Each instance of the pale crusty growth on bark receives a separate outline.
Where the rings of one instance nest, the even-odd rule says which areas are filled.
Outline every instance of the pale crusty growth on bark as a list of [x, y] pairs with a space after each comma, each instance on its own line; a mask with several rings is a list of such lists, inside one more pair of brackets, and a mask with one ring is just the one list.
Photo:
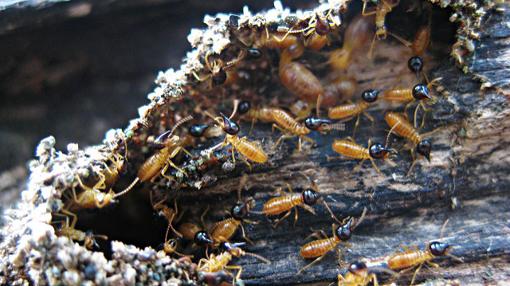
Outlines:
[[[438, 129], [431, 137], [434, 143], [431, 164], [420, 162], [410, 176], [405, 175], [411, 159], [406, 155], [396, 161], [396, 167], [382, 163], [383, 175], [377, 173], [367, 164], [358, 172], [352, 172], [357, 162], [340, 160], [327, 161], [325, 155], [335, 156], [330, 149], [331, 141], [340, 135], [332, 134], [317, 139], [317, 146], [295, 154], [292, 144], [269, 152], [270, 158], [268, 165], [256, 165], [252, 173], [239, 162], [234, 172], [225, 172], [228, 168], [219, 167], [200, 178], [188, 177], [175, 173], [179, 183], [160, 180], [151, 188], [165, 190], [167, 186], [184, 185], [183, 201], [207, 200], [216, 196], [226, 197], [221, 206], [231, 205], [236, 199], [233, 194], [242, 180], [247, 179], [245, 196], [253, 196], [259, 203], [273, 196], [274, 187], [289, 183], [294, 187], [305, 187], [309, 182], [297, 172], [303, 171], [314, 180], [337, 216], [357, 216], [367, 207], [369, 215], [353, 236], [349, 250], [341, 244], [342, 258], [333, 253], [303, 275], [294, 275], [306, 262], [299, 257], [299, 247], [312, 228], [322, 228], [331, 235], [328, 226], [332, 221], [322, 207], [317, 207], [318, 217], [300, 212], [299, 225], [285, 224], [274, 230], [266, 223], [248, 227], [249, 236], [257, 245], [247, 247], [249, 251], [271, 258], [273, 265], [265, 265], [250, 259], [240, 259], [236, 263], [244, 267], [243, 280], [252, 283], [271, 285], [278, 283], [292, 284], [334, 281], [339, 271], [338, 261], [344, 269], [345, 263], [369, 257], [375, 258], [397, 251], [400, 244], [424, 246], [425, 242], [439, 237], [442, 224], [448, 218], [443, 239], [454, 245], [453, 254], [465, 258], [464, 265], [448, 259], [439, 271], [422, 270], [419, 280], [432, 279], [433, 285], [451, 285], [438, 278], [458, 279], [463, 284], [503, 281], [508, 278], [508, 262], [504, 260], [510, 248], [509, 230], [505, 223], [510, 211], [506, 203], [510, 179], [509, 149], [510, 115], [506, 98], [491, 90], [483, 95], [478, 94], [479, 85], [468, 77], [472, 76], [501, 89], [508, 87], [508, 75], [488, 74], [470, 62], [469, 53], [478, 51], [473, 43], [492, 47], [501, 54], [508, 53], [508, 45], [495, 45], [499, 40], [508, 41], [509, 32], [493, 35], [488, 32], [499, 23], [509, 23], [509, 12], [493, 14], [486, 24], [482, 18], [494, 2], [488, 0], [483, 7], [472, 1], [452, 3], [443, 1], [439, 5], [452, 8], [451, 20], [460, 23], [452, 53], [455, 60], [468, 75], [463, 75], [448, 62], [433, 71], [433, 77], [443, 77], [442, 83], [451, 96], [439, 100], [427, 119], [427, 131]], [[187, 56], [181, 69], [161, 72], [156, 79], [158, 86], [149, 96], [150, 103], [139, 108], [140, 118], [131, 121], [125, 131], [113, 130], [107, 134], [103, 144], [82, 150], [71, 143], [65, 153], [54, 150], [55, 139], [50, 136], [41, 142], [37, 150], [37, 159], [32, 162], [29, 182], [16, 206], [5, 211], [5, 223], [1, 231], [3, 239], [0, 245], [1, 283], [22, 284], [28, 281], [41, 285], [58, 283], [77, 284], [87, 281], [98, 284], [171, 283], [199, 283], [194, 266], [185, 260], [177, 261], [150, 248], [141, 249], [116, 241], [112, 242], [112, 258], [107, 260], [101, 252], [91, 252], [66, 238], [57, 236], [51, 224], [52, 214], [62, 208], [62, 196], [78, 186], [77, 176], [84, 177], [103, 172], [112, 154], [122, 154], [127, 143], [130, 162], [128, 173], [133, 175], [148, 150], [136, 146], [137, 142], [159, 134], [169, 127], [160, 124], [160, 115], [180, 108], [181, 97], [194, 97], [193, 88], [197, 85], [192, 73], [204, 73], [203, 57], [208, 53], [218, 54], [229, 49], [234, 39], [229, 28], [229, 15], [223, 14], [206, 18], [207, 30], [192, 30], [189, 39], [194, 48]], [[273, 10], [253, 15], [246, 9], [237, 22], [239, 29], [249, 31], [258, 27], [265, 27], [292, 16], [305, 23], [317, 13], [346, 6], [345, 1], [329, 1], [310, 11], [291, 12], [277, 4]], [[257, 125], [249, 138], [266, 138], [262, 145], [268, 149], [277, 138], [269, 129]], [[206, 164], [207, 154], [181, 164], [190, 174]], [[384, 106], [375, 108], [377, 122], [382, 122]], [[367, 73], [364, 80], [373, 84], [383, 80]], [[487, 66], [499, 60], [486, 53], [484, 60]], [[365, 129], [358, 136], [364, 140], [373, 135]], [[186, 217], [199, 216], [200, 208], [187, 212]], [[399, 278], [406, 283], [412, 275], [412, 271]], [[489, 28], [479, 31], [481, 24]], [[247, 171], [247, 177], [240, 176], [243, 171]], [[212, 215], [218, 218], [218, 209]]]

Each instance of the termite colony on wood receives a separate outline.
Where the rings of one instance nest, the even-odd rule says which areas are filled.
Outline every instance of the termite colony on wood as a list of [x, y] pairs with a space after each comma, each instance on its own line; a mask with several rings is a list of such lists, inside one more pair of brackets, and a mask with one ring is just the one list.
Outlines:
[[[297, 192], [288, 184], [288, 192], [278, 189], [280, 195], [258, 205], [253, 198], [243, 197], [240, 191], [228, 217], [213, 224], [206, 223], [211, 202], [201, 204], [200, 215], [192, 218], [184, 212], [196, 213], [196, 203], [191, 211], [179, 202], [179, 196], [187, 190], [204, 188], [211, 185], [225, 173], [231, 174], [236, 169], [249, 173], [270, 162], [290, 140], [296, 138], [296, 154], [305, 155], [316, 147], [317, 141], [309, 137], [320, 138], [322, 133], [341, 133], [331, 146], [331, 150], [346, 159], [359, 160], [358, 171], [366, 160], [371, 161], [376, 176], [386, 176], [398, 167], [391, 161], [406, 150], [411, 150], [410, 162], [404, 173], [412, 177], [412, 168], [422, 157], [430, 161], [433, 148], [430, 134], [418, 133], [426, 124], [426, 114], [429, 108], [447, 94], [433, 91], [434, 87], [440, 86], [440, 78], [428, 79], [433, 59], [428, 52], [432, 36], [432, 5], [426, 2], [412, 1], [398, 11], [418, 24], [411, 35], [401, 35], [386, 25], [387, 17], [401, 5], [398, 0], [365, 1], [358, 3], [358, 12], [343, 15], [345, 9], [329, 9], [303, 20], [289, 16], [276, 23], [258, 28], [244, 27], [238, 16], [232, 15], [225, 24], [231, 35], [231, 43], [219, 54], [209, 52], [200, 58], [204, 68], [188, 74], [189, 85], [182, 87], [185, 95], [171, 102], [145, 126], [120, 144], [122, 150], [101, 168], [98, 176], [76, 176], [76, 187], [66, 192], [63, 209], [54, 213], [54, 224], [59, 234], [84, 243], [87, 248], [96, 246], [95, 238], [108, 239], [103, 235], [96, 235], [75, 229], [78, 210], [103, 208], [122, 200], [124, 195], [136, 193], [158, 214], [165, 219], [165, 231], [160, 238], [162, 255], [169, 255], [196, 262], [204, 282], [214, 285], [241, 279], [242, 268], [229, 263], [236, 257], [251, 256], [270, 264], [266, 258], [242, 249], [245, 243], [232, 242], [239, 229], [243, 239], [253, 245], [245, 226], [260, 223], [246, 218], [252, 214], [275, 218], [273, 222], [274, 229], [294, 211], [294, 224], [299, 227], [297, 208], [302, 208], [315, 215], [315, 203], [321, 202], [335, 223], [330, 237], [322, 231], [311, 234], [319, 239], [303, 244], [299, 254], [305, 259], [314, 259], [311, 263], [301, 268], [298, 273], [303, 273], [340, 244], [346, 244], [355, 229], [362, 223], [366, 210], [357, 217], [337, 218], [320, 192], [318, 184], [302, 172], [309, 184], [302, 192]], [[412, 250], [352, 263], [338, 278], [338, 285], [366, 285], [377, 282], [377, 275], [384, 273], [396, 277], [400, 271], [432, 264], [434, 257], [448, 255], [449, 244], [438, 240], [429, 243], [426, 250]], [[260, 128], [271, 127], [278, 130], [278, 139], [251, 136], [255, 124]], [[365, 147], [356, 136], [356, 131], [369, 128], [372, 135]], [[381, 58], [388, 62], [386, 73], [394, 76], [389, 80], [378, 79]], [[409, 147], [391, 146], [393, 134], [409, 141]], [[382, 112], [387, 126], [375, 122], [373, 114]], [[377, 164], [378, 160], [388, 163], [381, 166]], [[342, 24], [341, 16], [350, 20]]]

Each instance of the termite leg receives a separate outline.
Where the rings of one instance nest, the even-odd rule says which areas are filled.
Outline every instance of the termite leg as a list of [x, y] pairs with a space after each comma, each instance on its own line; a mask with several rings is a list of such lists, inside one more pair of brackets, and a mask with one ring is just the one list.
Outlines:
[[376, 14], [376, 10], [370, 11], [371, 12], [366, 12], [366, 8], [368, 0], [363, 0], [362, 15], [363, 16], [368, 16]]
[[253, 245], [254, 245], [254, 242], [246, 236], [245, 229], [244, 231], [244, 227], [241, 223], [240, 226], [242, 234], [243, 239], [247, 241], [249, 243]]
[[361, 168], [366, 159], [362, 159], [358, 164], [353, 170], [354, 173], [355, 171], [355, 173], [360, 171]]
[[297, 273], [297, 275], [301, 274], [303, 271], [309, 268], [323, 259], [327, 253], [324, 254], [317, 258], [312, 262], [300, 269]]
[[169, 158], [167, 163], [172, 167], [184, 174], [186, 176], [188, 176], [186, 172], [182, 169], [176, 165], [175, 165]]
[[74, 228], [77, 222], [77, 218], [78, 219], [76, 214], [72, 212], [65, 209], [61, 209], [62, 213], [68, 216], [71, 216], [72, 218], [71, 222], [69, 225], [68, 217], [66, 218], [66, 222], [70, 228]]
[[235, 281], [240, 280], [242, 271], [244, 269], [240, 266], [233, 265], [229, 265], [225, 267], [225, 269], [238, 270], [237, 274], [235, 276], [233, 283], [233, 285], [236, 285]]
[[[310, 206], [306, 205], [298, 205], [301, 207], [305, 210], [314, 215], [316, 215], [316, 213], [314, 209]], [[296, 212], [297, 214], [297, 210], [296, 208]]]
[[412, 278], [410, 285], [411, 286], [413, 285], [417, 275], [423, 265], [423, 263], [419, 265], [415, 271]]
[[321, 239], [325, 239], [328, 238], [327, 234], [322, 230], [316, 230], [310, 229], [312, 230], [312, 234], [309, 235], [304, 239], [307, 240], [311, 238]]
[[276, 228], [279, 224], [279, 223], [285, 219], [291, 214], [291, 210], [290, 210], [286, 212], [285, 215], [278, 219], [276, 221], [272, 226], [274, 228]]
[[374, 160], [371, 158], [370, 160], [373, 166], [376, 170], [378, 173], [383, 174], [379, 168], [377, 166]]
[[294, 221], [293, 226], [294, 228], [296, 224], [298, 219], [298, 210], [295, 206], [293, 209], [294, 209], [295, 216], [294, 214]]
[[207, 205], [206, 209], [203, 212], [200, 217], [200, 221], [202, 225], [202, 227], [204, 227], [205, 229], [206, 223], [205, 225], [205, 221], [204, 219], [210, 208], [210, 205]]

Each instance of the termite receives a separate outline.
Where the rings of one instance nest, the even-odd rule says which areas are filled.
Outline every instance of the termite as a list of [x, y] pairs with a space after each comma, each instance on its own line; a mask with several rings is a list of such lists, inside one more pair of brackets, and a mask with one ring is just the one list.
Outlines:
[[240, 266], [228, 265], [234, 257], [251, 256], [256, 258], [269, 265], [271, 262], [265, 258], [259, 255], [252, 253], [244, 251], [239, 247], [245, 243], [230, 243], [226, 242], [221, 245], [225, 250], [225, 251], [217, 255], [213, 254], [212, 253], [208, 259], [203, 258], [199, 260], [198, 267], [198, 271], [211, 272], [217, 272], [223, 270], [236, 270], [238, 271], [233, 282], [235, 285], [235, 281], [240, 279], [242, 271], [242, 267]]
[[[369, 57], [372, 57], [372, 51], [376, 40], [382, 40], [386, 39], [388, 35], [394, 36], [397, 40], [401, 40], [401, 38], [388, 31], [385, 24], [386, 17], [395, 7], [399, 5], [400, 0], [392, 1], [394, 0], [377, 0], [373, 1], [369, 0], [363, 0], [362, 16], [366, 16], [375, 15], [375, 21], [376, 31], [371, 44], [369, 52]], [[376, 2], [376, 7], [373, 11], [367, 12], [367, 2]]]
[[276, 142], [274, 148], [275, 148], [280, 144], [283, 139], [290, 138], [294, 136], [298, 136], [298, 150], [301, 151], [301, 141], [304, 140], [313, 143], [315, 142], [306, 136], [311, 132], [305, 125], [300, 123], [290, 114], [282, 109], [273, 107], [251, 108], [242, 102], [240, 104], [243, 108], [238, 110], [243, 112], [245, 117], [252, 120], [252, 126], [256, 119], [257, 120], [273, 123], [273, 128], [277, 128], [284, 133]]
[[158, 214], [158, 215], [162, 216], [167, 220], [168, 224], [168, 228], [172, 230], [177, 236], [182, 237], [182, 234], [175, 229], [172, 224], [174, 220], [178, 220], [179, 218], [177, 216], [179, 212], [178, 209], [177, 202], [178, 201], [174, 200], [174, 207], [172, 208], [168, 207], [165, 203], [167, 199], [166, 197], [161, 200], [161, 201], [154, 203], [152, 197], [152, 191], [150, 194], [150, 198], [151, 204], [153, 208]]
[[426, 50], [430, 44], [431, 33], [430, 24], [430, 16], [429, 18], [429, 24], [421, 27], [416, 33], [412, 42], [410, 42], [395, 35], [392, 35], [396, 38], [402, 43], [409, 48], [410, 48], [413, 55], [408, 59], [407, 65], [410, 71], [416, 74], [418, 79], [421, 72], [428, 83], [428, 79], [425, 73], [422, 72], [424, 66], [423, 55], [425, 54]]
[[[307, 211], [315, 215], [316, 214], [312, 206], [316, 204], [321, 198], [317, 184], [307, 176], [301, 173], [310, 183], [310, 187], [305, 189], [300, 193], [293, 193], [292, 187], [287, 183], [288, 193], [283, 192], [282, 188], [278, 188], [277, 192], [281, 195], [271, 199], [264, 203], [262, 211], [259, 213], [269, 216], [276, 216], [285, 213], [282, 217], [277, 220], [273, 226], [274, 228], [282, 221], [290, 215], [293, 209], [295, 214], [294, 219], [294, 226], [298, 219], [298, 212], [297, 207], [301, 207]], [[332, 213], [324, 200], [322, 200], [327, 209]]]
[[[392, 132], [411, 141], [416, 147], [416, 152], [421, 155], [423, 155], [430, 163], [430, 153], [432, 148], [432, 144], [429, 139], [424, 139], [405, 117], [401, 114], [394, 112], [389, 112], [385, 114], [385, 120], [390, 127], [391, 128], [387, 136], [387, 141]], [[417, 160], [413, 160], [413, 163], [410, 168], [409, 172], [411, 171], [416, 161]]]
[[374, 286], [378, 286], [378, 282], [376, 274], [370, 272], [368, 266], [363, 262], [355, 262], [350, 264], [347, 271], [344, 275], [338, 274], [337, 278], [338, 282], [338, 286], [368, 286], [371, 282]]
[[177, 122], [172, 129], [161, 134], [154, 142], [161, 143], [165, 146], [163, 148], [157, 151], [147, 159], [145, 161], [138, 170], [137, 176], [131, 184], [126, 189], [114, 195], [116, 197], [121, 196], [127, 193], [139, 182], [145, 182], [150, 181], [157, 177], [159, 173], [160, 175], [168, 179], [173, 179], [165, 174], [169, 166], [173, 167], [185, 175], [186, 172], [173, 163], [172, 159], [176, 157], [181, 151], [187, 152], [182, 146], [182, 142], [181, 137], [172, 134], [183, 123], [193, 119], [193, 116], [188, 116]]
[[371, 30], [372, 26], [370, 22], [367, 17], [358, 16], [350, 23], [345, 31], [343, 39], [343, 44], [342, 48], [336, 49], [330, 52], [328, 58], [329, 58], [328, 62], [334, 70], [346, 70], [349, 66], [352, 60], [353, 53], [362, 48], [368, 41], [371, 37], [372, 32]]
[[414, 249], [414, 250], [407, 249], [403, 252], [396, 253], [391, 255], [385, 259], [389, 268], [394, 271], [413, 268], [413, 267], [417, 267], [412, 279], [410, 285], [413, 285], [417, 274], [423, 265], [427, 264], [433, 267], [438, 267], [440, 266], [432, 262], [433, 259], [440, 256], [448, 256], [453, 258], [459, 261], [463, 262], [461, 259], [447, 252], [451, 246], [447, 243], [438, 241], [431, 241], [427, 246], [425, 250]]
[[[318, 240], [310, 241], [312, 242], [307, 243], [301, 247], [300, 252], [301, 257], [308, 259], [315, 259], [314, 261], [308, 264], [299, 270], [298, 274], [302, 273], [306, 269], [323, 259], [326, 254], [330, 251], [336, 248], [337, 245], [341, 242], [347, 242], [351, 238], [352, 232], [363, 220], [366, 214], [366, 210], [365, 208], [361, 216], [358, 220], [354, 226], [353, 223], [354, 219], [352, 217], [346, 218], [337, 228], [333, 223], [332, 227], [333, 237], [328, 237], [323, 231], [319, 232], [323, 238]], [[332, 217], [336, 220], [334, 216]]]
[[424, 100], [434, 100], [429, 90], [442, 78], [436, 78], [430, 82], [426, 85], [422, 83], [416, 84], [412, 89], [406, 88], [398, 88], [386, 90], [380, 95], [380, 99], [386, 101], [402, 103], [407, 103], [405, 110], [409, 107], [409, 105], [415, 101], [419, 101], [419, 103], [416, 107], [414, 113], [414, 125], [416, 126], [417, 113], [420, 107], [425, 111], [427, 110], [424, 103]]
[[279, 66], [279, 77], [282, 84], [285, 88], [306, 102], [311, 105], [315, 104], [323, 95], [324, 89], [318, 78], [307, 68], [302, 64], [292, 60], [300, 56], [304, 51], [303, 46], [298, 44], [299, 45], [293, 45], [282, 51]]
[[[214, 117], [206, 111], [205, 114], [210, 117], [223, 129], [226, 134], [223, 142], [211, 148], [211, 152], [218, 148], [224, 147], [230, 145], [232, 148], [232, 159], [235, 165], [235, 154], [234, 154], [236, 150], [248, 160], [258, 163], [265, 163], [268, 159], [267, 155], [262, 148], [255, 143], [248, 140], [244, 137], [240, 138], [238, 135], [240, 128], [238, 124], [231, 119], [235, 113], [237, 108], [237, 104], [236, 102], [234, 111], [230, 118], [220, 113], [221, 117]], [[246, 160], [245, 159], [245, 163], [249, 166], [251, 166]]]
[[374, 89], [370, 89], [363, 91], [361, 96], [362, 100], [355, 103], [348, 103], [334, 107], [330, 108], [328, 111], [328, 118], [337, 120], [358, 117], [354, 126], [353, 137], [359, 124], [360, 116], [362, 114], [367, 117], [370, 121], [374, 122], [373, 117], [369, 115], [366, 111], [370, 106], [374, 102], [377, 100], [379, 94], [379, 90]]
[[254, 201], [252, 199], [241, 202], [234, 205], [230, 211], [231, 217], [225, 219], [215, 223], [211, 228], [209, 232], [213, 241], [215, 246], [217, 246], [224, 242], [228, 242], [236, 232], [239, 227], [241, 230], [243, 239], [251, 243], [253, 243], [246, 235], [243, 223], [249, 223], [253, 224], [254, 222], [246, 219], [246, 215], [247, 216]]
[[[61, 226], [56, 229], [56, 234], [60, 236], [65, 236], [75, 241], [83, 242], [83, 245], [88, 249], [92, 249], [94, 246], [99, 247], [96, 241], [96, 237], [107, 241], [108, 237], [107, 236], [94, 234], [89, 231], [85, 232], [75, 228], [77, 221], [77, 216], [73, 213], [64, 209], [63, 209], [62, 214], [56, 213], [53, 215], [63, 217], [66, 219], [63, 221], [59, 221]], [[69, 220], [69, 216], [73, 217], [72, 218], [71, 223]]]
[[[190, 241], [199, 246], [204, 247], [212, 246], [214, 242], [209, 234], [202, 228], [195, 223], [189, 222], [181, 223], [178, 228], [179, 233], [181, 233], [183, 238]], [[201, 215], [200, 218], [203, 227], [205, 225], [204, 218], [209, 209], [209, 205]]]
[[374, 143], [368, 142], [368, 149], [358, 144], [351, 138], [345, 139], [336, 139], [332, 145], [332, 149], [339, 154], [349, 158], [357, 159], [362, 160], [358, 166], [359, 168], [365, 160], [370, 160], [373, 166], [377, 172], [382, 173], [375, 163], [374, 159], [388, 159], [389, 153], [395, 153], [394, 149], [388, 148], [380, 143]]
[[[234, 66], [234, 65], [245, 57], [246, 53], [243, 49], [238, 57], [226, 63], [217, 56], [212, 56], [211, 53], [207, 53], [204, 58], [206, 67], [210, 73], [206, 77], [201, 77], [195, 72], [193, 72], [193, 76], [199, 81], [202, 82], [211, 79], [209, 87], [211, 88], [225, 84], [227, 81], [229, 76], [227, 72], [228, 69]], [[213, 57], [213, 59], [210, 58]]]
[[356, 79], [352, 77], [344, 76], [340, 76], [325, 85], [324, 86], [324, 93], [322, 97], [320, 102], [320, 106], [328, 107], [332, 107], [339, 103], [339, 102], [348, 100], [352, 98], [356, 91], [358, 85]]

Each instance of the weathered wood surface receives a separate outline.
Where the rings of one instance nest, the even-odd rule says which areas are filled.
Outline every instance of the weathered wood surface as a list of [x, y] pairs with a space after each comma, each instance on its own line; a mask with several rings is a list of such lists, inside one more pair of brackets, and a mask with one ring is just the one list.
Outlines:
[[[427, 130], [437, 130], [432, 137], [434, 144], [431, 163], [420, 162], [409, 177], [405, 175], [411, 158], [402, 150], [396, 168], [379, 162], [384, 175], [377, 174], [367, 161], [360, 172], [352, 172], [358, 162], [343, 160], [327, 161], [325, 155], [334, 156], [331, 146], [333, 138], [349, 135], [311, 136], [318, 142], [317, 147], [303, 153], [290, 155], [294, 150], [295, 144], [286, 144], [271, 156], [270, 165], [256, 167], [248, 176], [248, 190], [242, 194], [257, 199], [259, 210], [262, 202], [275, 195], [274, 188], [288, 182], [295, 187], [307, 187], [307, 182], [298, 172], [303, 171], [317, 182], [326, 199], [338, 216], [359, 215], [366, 206], [369, 216], [356, 231], [351, 241], [352, 247], [338, 246], [344, 253], [343, 261], [350, 262], [363, 258], [373, 258], [383, 256], [399, 249], [400, 245], [415, 245], [424, 246], [424, 242], [440, 237], [441, 225], [449, 219], [444, 234], [446, 240], [454, 245], [453, 254], [464, 258], [464, 264], [446, 259], [438, 259], [445, 268], [439, 271], [421, 270], [419, 281], [433, 277], [457, 278], [466, 284], [494, 283], [510, 279], [507, 261], [510, 250], [508, 192], [510, 185], [510, 151], [509, 147], [510, 119], [507, 98], [490, 91], [483, 95], [479, 91], [479, 84], [463, 74], [448, 63], [433, 72], [432, 78], [441, 76], [446, 89], [451, 93], [447, 100], [441, 100], [433, 109], [427, 121]], [[336, 254], [332, 252], [320, 263], [301, 275], [295, 273], [307, 263], [299, 255], [299, 248], [313, 229], [324, 229], [329, 235], [332, 221], [320, 205], [317, 217], [302, 211], [296, 227], [292, 227], [292, 216], [275, 230], [267, 223], [247, 227], [249, 235], [257, 244], [246, 249], [271, 259], [273, 263], [268, 266], [249, 258], [239, 260], [237, 264], [243, 266], [243, 279], [249, 284], [297, 284], [323, 281], [327, 283], [334, 281], [339, 270]], [[476, 54], [484, 53], [484, 60], [475, 60], [476, 70], [482, 71], [497, 63], [504, 70], [491, 72], [493, 82], [503, 88], [508, 76], [508, 63], [497, 56], [508, 53], [508, 28], [500, 23], [509, 23], [510, 15], [507, 11], [504, 15], [494, 14], [489, 18]], [[202, 201], [214, 201], [213, 196], [236, 190], [241, 177], [228, 175], [213, 186], [198, 194]], [[369, 137], [384, 140], [384, 131], [368, 131], [368, 121], [356, 139], [365, 143]], [[258, 127], [251, 138], [278, 138], [268, 127]], [[382, 121], [383, 111], [372, 113], [378, 122]], [[501, 29], [493, 35], [489, 33], [496, 24]], [[499, 264], [497, 271], [491, 268], [492, 261]], [[225, 205], [232, 204], [235, 199], [231, 196]], [[411, 272], [401, 282], [410, 281]], [[491, 278], [492, 272], [499, 272]]]
[[[506, 98], [490, 90], [484, 95], [478, 92], [479, 84], [463, 74], [446, 62], [433, 73], [433, 77], [442, 76], [444, 86], [452, 93], [449, 98], [438, 103], [428, 117], [427, 131], [440, 128], [432, 137], [434, 144], [431, 163], [419, 162], [411, 176], [405, 176], [411, 160], [407, 152], [401, 151], [394, 167], [378, 162], [385, 176], [377, 174], [367, 161], [360, 172], [352, 172], [358, 162], [342, 160], [327, 161], [325, 155], [335, 156], [330, 147], [333, 139], [349, 133], [336, 133], [321, 137], [313, 134], [319, 145], [303, 154], [288, 155], [294, 151], [294, 144], [285, 144], [275, 153], [271, 153], [271, 163], [266, 166], [256, 166], [248, 176], [248, 186], [242, 195], [256, 198], [258, 210], [262, 202], [274, 195], [274, 189], [288, 182], [294, 187], [306, 187], [308, 182], [297, 172], [303, 171], [317, 182], [327, 201], [338, 216], [359, 215], [364, 208], [369, 209], [367, 218], [354, 233], [349, 250], [341, 244], [345, 262], [388, 254], [398, 249], [400, 245], [422, 245], [425, 241], [439, 237], [442, 224], [449, 219], [444, 234], [447, 241], [455, 245], [453, 253], [465, 259], [464, 265], [448, 259], [437, 259], [444, 268], [431, 271], [423, 268], [419, 280], [441, 277], [459, 279], [466, 284], [494, 284], [498, 281], [508, 281], [510, 276], [508, 260], [510, 249], [508, 191], [510, 184], [510, 159], [509, 154], [510, 112]], [[296, 272], [307, 263], [299, 257], [299, 248], [313, 229], [322, 229], [329, 233], [332, 221], [322, 206], [316, 206], [318, 217], [302, 211], [296, 227], [292, 227], [292, 217], [274, 230], [262, 218], [260, 224], [247, 227], [248, 234], [256, 243], [246, 249], [271, 259], [273, 263], [269, 267], [251, 258], [236, 259], [236, 264], [243, 266], [243, 280], [250, 285], [319, 283], [328, 284], [334, 281], [339, 270], [337, 256], [333, 251], [320, 263], [297, 277]], [[488, 78], [498, 86], [504, 88], [508, 86], [508, 44], [510, 15], [508, 11], [503, 15], [495, 13], [488, 19], [471, 67]], [[206, 203], [214, 204], [216, 208], [207, 219], [212, 222], [221, 218], [223, 206], [226, 210], [236, 199], [232, 191], [237, 189], [242, 169], [246, 169], [239, 162], [239, 169], [233, 174], [224, 175], [218, 183], [202, 191], [183, 193], [183, 204], [200, 206], [186, 213], [187, 217], [197, 216]], [[365, 120], [357, 138], [363, 143], [373, 136], [381, 141], [384, 137], [384, 130], [370, 130]], [[252, 137], [277, 139], [268, 126], [257, 125]], [[147, 233], [142, 224], [130, 222], [141, 227], [123, 229], [138, 237]], [[372, 113], [381, 121], [383, 110], [376, 110]], [[109, 216], [111, 210], [103, 210], [97, 213]], [[403, 141], [397, 140], [392, 143], [401, 148]], [[98, 233], [105, 233], [105, 228], [93, 228]], [[410, 273], [400, 281], [405, 284], [410, 278]], [[136, 219], [137, 207], [129, 210]], [[84, 222], [87, 215], [97, 219], [94, 214], [83, 214]], [[265, 146], [271, 146], [271, 140], [266, 140]], [[105, 227], [113, 229], [111, 223]], [[132, 203], [126, 198], [125, 203]]]

